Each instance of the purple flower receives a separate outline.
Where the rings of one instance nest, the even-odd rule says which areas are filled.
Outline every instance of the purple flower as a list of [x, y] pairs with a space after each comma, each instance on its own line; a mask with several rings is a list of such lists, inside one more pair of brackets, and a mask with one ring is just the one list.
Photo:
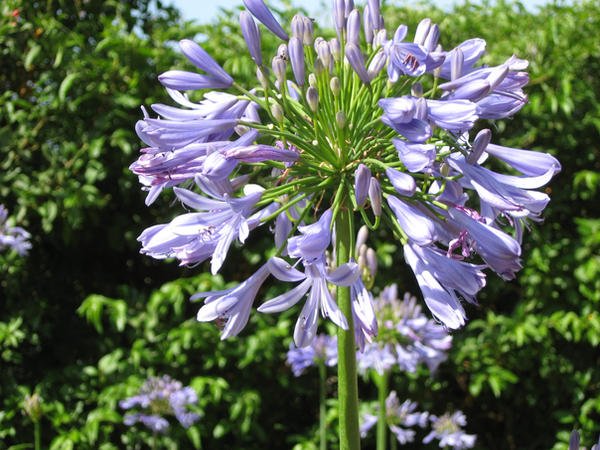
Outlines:
[[355, 172], [355, 192], [356, 202], [358, 206], [363, 206], [366, 201], [367, 196], [371, 178], [371, 172], [367, 166], [363, 164], [359, 164]]
[[345, 56], [348, 61], [350, 65], [363, 83], [369, 84], [371, 80], [365, 67], [365, 62], [362, 54], [360, 48], [356, 45], [350, 42], [347, 42], [345, 48]]
[[485, 152], [492, 155], [508, 164], [515, 169], [526, 175], [534, 177], [543, 176], [551, 171], [556, 175], [561, 169], [561, 165], [557, 159], [548, 154], [534, 151], [511, 148], [489, 143], [485, 148]]
[[361, 20], [359, 10], [353, 9], [350, 13], [347, 18], [346, 28], [347, 32], [347, 42], [351, 43], [359, 47], [360, 41], [360, 36]]
[[439, 417], [430, 414], [429, 418], [433, 429], [422, 441], [426, 444], [438, 438], [440, 447], [451, 447], [457, 450], [474, 447], [476, 438], [476, 435], [470, 435], [465, 433], [462, 427], [466, 426], [466, 418], [461, 411], [456, 411], [451, 416], [448, 412]]
[[262, 66], [261, 39], [260, 30], [258, 26], [247, 11], [242, 11], [240, 14], [240, 22], [241, 30], [252, 58], [258, 66]]
[[288, 243], [288, 252], [290, 257], [295, 258], [301, 258], [306, 261], [318, 259], [322, 257], [326, 249], [329, 247], [331, 239], [331, 230], [332, 210], [327, 210], [321, 216], [318, 221], [313, 224], [306, 226], [299, 226], [298, 229], [302, 234], [302, 236], [296, 236], [291, 238]]
[[185, 39], [179, 42], [180, 47], [184, 54], [195, 66], [211, 75], [224, 83], [227, 87], [233, 84], [233, 80], [229, 74], [221, 68], [207, 52], [200, 46], [191, 40]]
[[261, 144], [257, 145], [254, 145], [242, 147], [235, 147], [228, 150], [225, 153], [226, 158], [231, 159], [240, 160], [245, 162], [254, 163], [260, 162], [268, 160], [287, 162], [294, 162], [298, 159], [299, 155], [296, 151]]
[[259, 312], [267, 313], [280, 312], [288, 309], [297, 303], [308, 291], [308, 298], [297, 321], [294, 333], [294, 340], [297, 347], [309, 346], [316, 335], [319, 307], [324, 318], [328, 317], [338, 326], [344, 329], [349, 329], [346, 319], [334, 300], [327, 286], [328, 282], [337, 286], [350, 286], [359, 276], [358, 265], [350, 262], [339, 267], [331, 273], [327, 273], [323, 259], [311, 262], [303, 261], [305, 274], [293, 268], [285, 261], [279, 258], [272, 257], [267, 264], [271, 274], [282, 281], [294, 282], [301, 281], [299, 285], [291, 290], [264, 303], [258, 308]]
[[169, 426], [169, 422], [162, 416], [174, 415], [181, 425], [187, 428], [199, 419], [199, 415], [188, 410], [188, 406], [197, 404], [198, 399], [195, 391], [190, 387], [183, 387], [182, 383], [165, 375], [160, 378], [149, 376], [140, 389], [138, 395], [126, 399], [119, 402], [120, 408], [129, 409], [138, 406], [145, 411], [138, 413], [131, 413], [124, 416], [124, 423], [130, 426], [139, 421], [156, 433], [165, 433]]
[[449, 328], [454, 329], [459, 328], [465, 324], [465, 313], [460, 301], [453, 290], [447, 290], [436, 277], [436, 273], [432, 271], [432, 267], [427, 264], [427, 262], [420, 258], [411, 245], [407, 244], [404, 247], [404, 257], [414, 273], [424, 298], [426, 304], [435, 318]]
[[372, 342], [372, 338], [377, 335], [378, 330], [378, 326], [373, 304], [373, 298], [371, 294], [364, 284], [360, 275], [351, 286], [351, 291], [352, 309], [356, 344], [362, 352], [366, 344]]
[[0, 204], [0, 250], [4, 250], [6, 248], [11, 248], [16, 251], [19, 256], [25, 256], [31, 248], [31, 244], [29, 241], [31, 234], [21, 227], [9, 226], [7, 222], [8, 211], [4, 206]]
[[434, 223], [431, 218], [422, 212], [413, 205], [394, 196], [389, 196], [387, 200], [390, 207], [394, 213], [403, 232], [413, 241], [422, 246], [429, 245], [435, 240], [435, 228]]
[[251, 308], [259, 289], [269, 275], [267, 265], [263, 265], [260, 269], [245, 281], [234, 288], [218, 291], [201, 292], [192, 296], [190, 300], [195, 300], [206, 296], [205, 305], [198, 311], [197, 320], [202, 322], [218, 320], [227, 320], [221, 336], [221, 340], [227, 339], [228, 337], [237, 335], [247, 324]]
[[388, 76], [391, 82], [395, 83], [401, 75], [417, 76], [421, 75], [425, 72], [428, 53], [425, 48], [418, 44], [412, 43], [402, 42], [406, 37], [408, 28], [404, 25], [400, 25], [397, 29], [392, 40], [388, 41], [384, 47], [384, 51], [388, 57]]
[[416, 189], [416, 184], [414, 178], [408, 174], [404, 173], [392, 168], [386, 168], [386, 175], [396, 191], [400, 194], [407, 197], [412, 197]]
[[299, 348], [295, 347], [293, 343], [290, 344], [290, 349], [287, 353], [286, 363], [291, 366], [293, 372], [296, 377], [300, 376], [307, 368], [318, 364], [318, 361], [322, 361], [327, 366], [336, 366], [338, 361], [337, 352], [337, 338], [322, 334], [318, 334], [309, 346]]
[[[386, 399], [385, 404], [386, 412], [385, 416], [387, 424], [390, 429], [394, 434], [401, 445], [414, 441], [416, 432], [410, 428], [416, 426], [423, 428], [426, 426], [429, 413], [415, 411], [418, 405], [414, 402], [406, 399], [401, 405], [395, 391], [391, 391]], [[378, 416], [367, 414], [363, 414], [362, 418], [363, 424], [360, 429], [361, 436], [365, 437], [369, 429], [378, 422]]]
[[521, 248], [518, 242], [503, 232], [484, 223], [475, 219], [455, 208], [450, 208], [448, 212], [450, 217], [461, 227], [466, 230], [470, 237], [475, 243], [477, 251], [490, 268], [500, 275], [504, 280], [512, 280], [515, 276], [515, 272], [520, 270], [521, 266], [520, 262]]
[[272, 32], [284, 41], [288, 41], [289, 37], [274, 17], [270, 10], [262, 0], [243, 0], [243, 2], [246, 7], [256, 18]]
[[143, 245], [141, 252], [157, 258], [176, 257], [184, 264], [201, 262], [212, 256], [211, 267], [212, 274], [216, 274], [224, 262], [230, 245], [237, 237], [242, 243], [247, 237], [250, 230], [258, 225], [257, 221], [249, 217], [254, 206], [261, 196], [261, 192], [255, 192], [241, 198], [232, 198], [228, 193], [220, 191], [215, 184], [199, 176], [195, 180], [207, 195], [211, 195], [212, 199], [185, 189], [174, 188], [176, 195], [188, 207], [207, 211], [180, 215], [167, 224], [150, 227], [137, 238]]
[[436, 149], [434, 144], [425, 144], [409, 143], [401, 139], [396, 138], [392, 140], [397, 150], [399, 158], [409, 172], [424, 172], [430, 170], [435, 159], [436, 155]]
[[[462, 69], [463, 73], [469, 72], [474, 65], [481, 57], [484, 53], [486, 48], [486, 42], [482, 39], [476, 38], [474, 39], [470, 39], [461, 43], [458, 47], [462, 51], [463, 57]], [[440, 77], [447, 79], [451, 79], [451, 52], [445, 52], [446, 57], [441, 67]]]

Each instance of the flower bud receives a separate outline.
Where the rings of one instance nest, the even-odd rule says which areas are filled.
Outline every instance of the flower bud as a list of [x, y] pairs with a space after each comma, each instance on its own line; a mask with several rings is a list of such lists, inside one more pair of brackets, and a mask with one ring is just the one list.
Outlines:
[[329, 41], [329, 45], [331, 53], [335, 61], [339, 61], [341, 56], [341, 48], [339, 40], [337, 38], [333, 38]]
[[380, 29], [375, 35], [373, 41], [373, 48], [382, 47], [387, 40], [387, 30], [383, 29]]
[[340, 82], [339, 78], [335, 76], [331, 78], [330, 83], [330, 88], [335, 98], [339, 95], [341, 88]]
[[357, 205], [360, 207], [362, 207], [366, 201], [367, 196], [370, 183], [371, 175], [371, 171], [367, 166], [363, 164], [359, 164], [359, 165], [355, 172], [355, 194]]
[[308, 78], [309, 82], [309, 85], [316, 88], [318, 85], [318, 81], [315, 74], [314, 73], [310, 73]]
[[338, 128], [342, 129], [345, 127], [347, 120], [347, 118], [345, 112], [340, 110], [336, 114], [336, 123], [338, 127]]
[[367, 69], [367, 73], [370, 81], [374, 79], [384, 67], [387, 61], [387, 55], [381, 49], [372, 59]]
[[423, 96], [423, 87], [421, 83], [420, 82], [416, 82], [411, 88], [411, 95], [418, 98]]
[[427, 102], [426, 99], [421, 97], [422, 98], [417, 98], [415, 101], [415, 113], [414, 118], [422, 120], [427, 120], [428, 114]]
[[305, 82], [305, 65], [304, 56], [303, 45], [300, 39], [296, 37], [292, 37], [289, 42], [288, 53], [289, 51], [289, 57], [294, 75], [296, 81], [299, 86], [304, 86]]
[[333, 15], [335, 27], [338, 32], [345, 27], [345, 4], [344, 0], [333, 0]]
[[360, 49], [358, 46], [350, 42], [348, 42], [345, 47], [345, 56], [351, 66], [362, 82], [366, 84], [370, 83], [367, 71], [365, 67], [364, 59]]
[[268, 87], [268, 82], [267, 75], [263, 70], [267, 71], [267, 69], [262, 67], [257, 67], [256, 76], [263, 89], [267, 89]]
[[40, 420], [43, 413], [42, 406], [42, 401], [38, 393], [34, 392], [32, 395], [26, 394], [24, 400], [23, 404], [23, 408], [28, 417], [34, 422], [38, 422]]
[[446, 177], [449, 175], [451, 167], [446, 163], [445, 162], [440, 165], [440, 172], [442, 175], [442, 176]]
[[432, 52], [438, 44], [439, 39], [440, 35], [439, 27], [436, 23], [430, 27], [426, 40], [423, 45], [427, 50], [428, 52]]
[[358, 249], [360, 249], [363, 244], [366, 244], [366, 241], [368, 237], [368, 229], [366, 225], [363, 225], [359, 230], [356, 240], [355, 247], [357, 250], [357, 255], [359, 255]]
[[306, 94], [306, 98], [309, 106], [313, 113], [316, 113], [318, 109], [318, 98], [319, 100], [318, 92], [316, 88], [312, 86], [310, 86], [307, 90]]
[[332, 55], [330, 49], [329, 43], [324, 40], [319, 43], [319, 44], [317, 48], [317, 53], [319, 58], [322, 62], [324, 66], [325, 67], [329, 67], [331, 65], [332, 61]]
[[296, 14], [292, 19], [291, 24], [292, 36], [297, 38], [301, 40], [303, 40], [304, 30], [305, 24], [303, 20], [303, 16], [300, 14]]
[[367, 44], [372, 44], [374, 35], [373, 26], [370, 16], [370, 10], [368, 4], [364, 7], [363, 18], [363, 25], [365, 37]]
[[375, 277], [377, 271], [378, 265], [376, 253], [372, 248], [368, 248], [367, 251], [366, 255], [367, 265], [369, 268], [369, 272], [370, 270], [371, 277]]
[[431, 20], [428, 18], [424, 18], [426, 19], [421, 20], [417, 27], [415, 34], [414, 40], [413, 42], [420, 45], [423, 45], [428, 35], [431, 25]]
[[254, 61], [258, 66], [262, 65], [261, 43], [260, 30], [258, 26], [254, 21], [250, 13], [246, 11], [242, 11], [239, 18], [242, 32], [251, 56]]
[[368, 0], [368, 8], [369, 6], [371, 20], [373, 27], [374, 30], [379, 30], [380, 28], [379, 18], [380, 16], [380, 0]]
[[358, 10], [354, 9], [349, 15], [347, 21], [346, 27], [347, 35], [347, 41], [354, 44], [358, 46], [360, 42], [360, 31], [361, 25], [360, 14]]
[[348, 18], [348, 17], [354, 8], [354, 1], [352, 0], [345, 0], [345, 17]]
[[318, 76], [319, 76], [324, 73], [325, 69], [325, 67], [323, 63], [319, 57], [316, 58], [314, 65], [314, 73]]
[[473, 142], [471, 150], [471, 154], [467, 158], [467, 162], [471, 164], [475, 164], [479, 159], [484, 151], [487, 147], [490, 142], [491, 138], [491, 129], [482, 129], [476, 136]]
[[271, 113], [276, 121], [276, 122], [280, 123], [283, 121], [284, 113], [282, 108], [280, 104], [279, 103], [275, 103], [271, 105]]
[[285, 81], [286, 73], [286, 63], [284, 59], [279, 56], [275, 56], [272, 61], [272, 69], [275, 76], [281, 87]]
[[303, 43], [305, 46], [309, 46], [312, 44], [314, 36], [314, 27], [313, 20], [305, 16], [301, 16], [304, 23], [304, 32], [302, 38]]
[[322, 41], [323, 42], [327, 42], [323, 37], [319, 36], [314, 40], [313, 46], [316, 52], [318, 52], [318, 48]]
[[288, 52], [287, 45], [282, 43], [278, 46], [277, 55], [279, 57], [286, 61], [287, 61], [288, 57]]
[[453, 81], [461, 77], [462, 73], [464, 60], [464, 56], [462, 50], [458, 47], [457, 47], [451, 51], [451, 80]]
[[382, 213], [382, 196], [381, 189], [380, 185], [378, 181], [375, 177], [372, 177], [370, 181], [369, 190], [369, 197], [371, 205], [373, 212], [376, 217], [380, 217]]

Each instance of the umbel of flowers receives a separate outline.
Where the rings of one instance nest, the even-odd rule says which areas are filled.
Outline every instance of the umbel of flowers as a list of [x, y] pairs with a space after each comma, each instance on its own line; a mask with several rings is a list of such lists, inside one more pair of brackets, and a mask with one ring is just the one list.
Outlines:
[[0, 251], [4, 251], [6, 249], [12, 249], [16, 251], [19, 256], [25, 256], [31, 248], [31, 244], [29, 240], [31, 236], [29, 232], [22, 228], [17, 226], [10, 226], [8, 222], [8, 211], [4, 205], [0, 204]]
[[[136, 131], [147, 146], [131, 168], [148, 192], [146, 203], [151, 204], [163, 190], [170, 188], [186, 210], [170, 222], [150, 227], [139, 236], [142, 252], [156, 258], [176, 258], [185, 266], [209, 260], [213, 275], [220, 270], [234, 241], [244, 242], [253, 229], [272, 222], [277, 253], [235, 289], [199, 293], [193, 298], [206, 298], [197, 320], [224, 322], [223, 339], [237, 334], [245, 327], [259, 288], [269, 276], [295, 285], [286, 293], [261, 304], [257, 311], [274, 314], [292, 307], [304, 299], [293, 334], [297, 347], [308, 346], [317, 334], [319, 314], [337, 324], [339, 357], [340, 447], [359, 448], [354, 334], [370, 337], [376, 333], [376, 323], [360, 319], [374, 316], [371, 304], [365, 300], [358, 265], [353, 261], [355, 228], [362, 222], [373, 230], [386, 226], [403, 245], [403, 257], [417, 279], [425, 302], [434, 317], [452, 330], [465, 324], [463, 301], [475, 303], [488, 269], [509, 281], [520, 268], [521, 240], [530, 223], [538, 221], [550, 197], [536, 189], [546, 184], [561, 167], [552, 155], [494, 145], [487, 121], [511, 117], [528, 102], [522, 88], [528, 81], [527, 62], [512, 56], [498, 66], [478, 65], [487, 44], [481, 39], [469, 39], [453, 49], [443, 49], [438, 26], [425, 18], [411, 34], [405, 25], [386, 30], [378, 0], [369, 0], [362, 10], [350, 0], [334, 0], [332, 11], [337, 37], [329, 40], [316, 36], [313, 20], [298, 14], [284, 30], [262, 0], [243, 0], [247, 10], [240, 13], [240, 27], [249, 51], [248, 64], [256, 65], [257, 86], [240, 86], [200, 45], [188, 39], [180, 42], [182, 52], [202, 73], [169, 70], [158, 77], [176, 106], [155, 104], [136, 125]], [[260, 35], [267, 29], [282, 40], [276, 55], [263, 55]], [[519, 174], [498, 173], [484, 166], [489, 159], [497, 166], [504, 164]], [[336, 258], [329, 265], [324, 254], [333, 247]], [[203, 90], [203, 98], [189, 97], [185, 91]], [[329, 285], [337, 287], [333, 296]]]

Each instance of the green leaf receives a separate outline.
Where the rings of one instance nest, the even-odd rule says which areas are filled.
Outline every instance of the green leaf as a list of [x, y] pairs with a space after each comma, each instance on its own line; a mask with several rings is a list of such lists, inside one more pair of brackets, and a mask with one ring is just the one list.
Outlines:
[[59, 100], [62, 104], [66, 99], [67, 93], [72, 86], [75, 81], [80, 75], [79, 73], [75, 72], [76, 73], [71, 73], [66, 76], [61, 83], [59, 88], [58, 95]]
[[29, 69], [32, 64], [34, 60], [39, 54], [41, 52], [42, 48], [39, 44], [35, 43], [33, 44], [32, 44], [29, 50], [26, 54], [24, 61], [24, 64], [25, 68], [29, 70]]

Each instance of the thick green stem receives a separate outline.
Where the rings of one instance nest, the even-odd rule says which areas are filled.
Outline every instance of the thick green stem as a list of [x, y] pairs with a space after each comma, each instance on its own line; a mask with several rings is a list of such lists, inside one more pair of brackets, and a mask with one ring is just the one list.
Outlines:
[[388, 381], [389, 375], [386, 370], [382, 375], [376, 374], [375, 376], [377, 381], [379, 410], [378, 414], [377, 431], [377, 450], [386, 450], [387, 429], [386, 410], [386, 402], [388, 387]]
[[34, 446], [35, 450], [41, 450], [41, 434], [40, 421], [35, 419], [34, 424]]
[[319, 430], [320, 450], [326, 450], [327, 446], [326, 433], [326, 411], [327, 413], [326, 404], [326, 368], [324, 360], [319, 360], [318, 364], [319, 372], [319, 388], [320, 400], [319, 423]]
[[[351, 305], [350, 287], [337, 287], [337, 298], [338, 304], [348, 323], [348, 330], [338, 329], [338, 387], [339, 409], [339, 442], [341, 450], [360, 450], [360, 440], [358, 416], [358, 397], [354, 329]], [[336, 220], [336, 244], [337, 266], [348, 263], [353, 254], [353, 241], [354, 233], [351, 216], [352, 212], [348, 209], [349, 205], [345, 204], [341, 207]]]

